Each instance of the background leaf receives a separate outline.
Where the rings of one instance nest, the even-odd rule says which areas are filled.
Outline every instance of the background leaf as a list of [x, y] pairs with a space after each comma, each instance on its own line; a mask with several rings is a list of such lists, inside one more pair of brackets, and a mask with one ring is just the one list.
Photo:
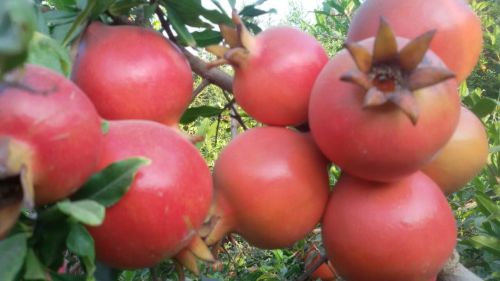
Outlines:
[[29, 249], [26, 256], [26, 267], [24, 275], [24, 279], [29, 280], [43, 280], [47, 279], [47, 274], [44, 268], [44, 266], [40, 261], [33, 250], [34, 249]]
[[0, 280], [5, 281], [14, 281], [18, 273], [21, 269], [24, 263], [25, 258], [27, 253], [27, 235], [23, 234], [18, 234], [0, 241]]

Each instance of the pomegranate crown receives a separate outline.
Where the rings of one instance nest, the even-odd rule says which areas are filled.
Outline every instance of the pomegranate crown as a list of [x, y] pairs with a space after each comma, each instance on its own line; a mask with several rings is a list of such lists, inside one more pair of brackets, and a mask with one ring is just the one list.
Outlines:
[[409, 42], [399, 51], [394, 33], [392, 29], [384, 18], [381, 18], [379, 28], [375, 38], [372, 54], [358, 43], [345, 43], [345, 47], [348, 51], [356, 64], [357, 68], [342, 75], [341, 80], [359, 85], [365, 89], [366, 93], [363, 104], [363, 108], [367, 108], [382, 105], [388, 103], [392, 103], [401, 109], [410, 119], [413, 124], [417, 123], [419, 115], [419, 108], [413, 92], [419, 89], [437, 84], [455, 76], [451, 71], [444, 67], [428, 66], [420, 65], [424, 58], [436, 30], [431, 30], [415, 38]]
[[213, 67], [226, 64], [230, 64], [236, 67], [243, 65], [246, 61], [250, 53], [253, 48], [255, 39], [246, 27], [242, 21], [236, 10], [232, 10], [232, 20], [235, 26], [235, 28], [221, 23], [219, 26], [224, 42], [230, 47], [219, 45], [211, 45], [206, 47], [207, 51], [217, 56], [218, 59], [209, 63], [209, 67]]

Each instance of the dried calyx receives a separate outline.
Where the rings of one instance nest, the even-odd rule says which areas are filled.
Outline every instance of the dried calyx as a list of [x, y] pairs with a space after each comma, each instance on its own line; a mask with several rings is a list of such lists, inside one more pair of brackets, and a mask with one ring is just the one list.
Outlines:
[[455, 76], [452, 72], [443, 67], [427, 66], [419, 66], [429, 48], [430, 43], [436, 30], [429, 31], [412, 40], [398, 52], [396, 37], [388, 23], [381, 17], [380, 25], [374, 43], [373, 54], [357, 43], [346, 43], [345, 45], [358, 68], [341, 76], [341, 80], [354, 83], [362, 87], [367, 91], [364, 100], [364, 108], [382, 105], [389, 102], [395, 104], [410, 118], [413, 124], [417, 123], [419, 112], [418, 104], [414, 96], [413, 91], [434, 85]]
[[244, 64], [253, 48], [255, 39], [248, 30], [235, 10], [232, 11], [232, 20], [235, 26], [234, 28], [220, 23], [219, 27], [222, 35], [227, 46], [215, 45], [207, 46], [206, 50], [218, 57], [218, 59], [208, 64], [211, 67], [227, 64], [232, 64], [235, 68]]

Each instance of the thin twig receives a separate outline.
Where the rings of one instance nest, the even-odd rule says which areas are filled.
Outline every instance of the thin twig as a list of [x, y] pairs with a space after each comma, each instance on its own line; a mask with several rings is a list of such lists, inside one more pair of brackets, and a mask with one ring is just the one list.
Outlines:
[[298, 277], [295, 281], [304, 281], [308, 279], [314, 271], [316, 271], [323, 263], [327, 262], [328, 258], [327, 259], [326, 255], [320, 255], [320, 258], [313, 263], [311, 265], [302, 275]]
[[[229, 115], [238, 122], [244, 130], [247, 130], [248, 128], [245, 124], [241, 116], [237, 111], [236, 106], [235, 108], [234, 103], [231, 103], [229, 104], [232, 112], [233, 113]], [[223, 91], [223, 94], [227, 101], [230, 102], [234, 100], [232, 99], [230, 99], [226, 92], [227, 91]]]
[[197, 87], [193, 92], [193, 99], [205, 89], [210, 83], [207, 79], [202, 79], [201, 83]]

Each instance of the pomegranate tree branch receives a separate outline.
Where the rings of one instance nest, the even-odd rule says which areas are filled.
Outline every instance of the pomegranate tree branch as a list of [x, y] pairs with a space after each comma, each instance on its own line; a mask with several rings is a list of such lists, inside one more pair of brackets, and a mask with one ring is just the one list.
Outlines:
[[232, 92], [232, 88], [233, 80], [231, 76], [224, 72], [218, 69], [214, 68], [208, 68], [207, 63], [191, 53], [186, 49], [182, 47], [180, 48], [188, 60], [192, 70], [197, 74], [211, 83], [215, 85], [228, 92]]
[[188, 60], [192, 70], [194, 72], [211, 83], [218, 86], [225, 91], [232, 92], [232, 86], [233, 80], [231, 76], [224, 72], [218, 69], [214, 68], [208, 68], [207, 63], [191, 53], [186, 49], [175, 41], [175, 37], [170, 27], [169, 23], [160, 7], [158, 7], [155, 11], [160, 21], [162, 27], [165, 31], [172, 42], [176, 43], [183, 53]]

